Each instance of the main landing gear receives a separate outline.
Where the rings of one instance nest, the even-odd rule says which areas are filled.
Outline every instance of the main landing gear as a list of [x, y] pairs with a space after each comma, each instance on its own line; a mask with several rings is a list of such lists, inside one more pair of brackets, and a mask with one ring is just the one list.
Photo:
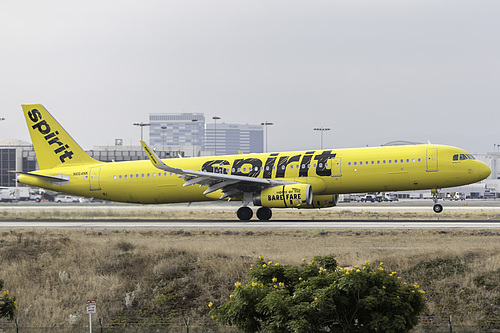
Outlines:
[[434, 202], [433, 211], [436, 213], [441, 213], [443, 210], [443, 206], [440, 204], [438, 204], [438, 192], [436, 189], [432, 189], [434, 190], [431, 190], [432, 196]]
[[[244, 207], [240, 207], [237, 211], [237, 216], [240, 220], [245, 221], [246, 221], [250, 220], [253, 216], [253, 212], [251, 208], [247, 206], [242, 206]], [[272, 216], [272, 211], [270, 208], [266, 207], [261, 207], [257, 210], [256, 214], [259, 220], [270, 220]]]

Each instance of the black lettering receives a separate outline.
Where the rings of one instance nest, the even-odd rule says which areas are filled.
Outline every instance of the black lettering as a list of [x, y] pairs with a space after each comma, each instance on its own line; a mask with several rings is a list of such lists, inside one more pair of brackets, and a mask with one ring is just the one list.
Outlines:
[[275, 165], [276, 157], [270, 157], [266, 160], [263, 174], [263, 178], [272, 178], [272, 174], [274, 163]]
[[299, 161], [301, 156], [302, 155], [296, 155], [294, 156], [289, 158], [289, 156], [285, 156], [281, 157], [280, 158], [278, 162], [276, 174], [276, 178], [284, 178], [285, 174], [286, 168], [290, 163]]
[[228, 172], [227, 168], [223, 167], [223, 166], [227, 165], [228, 166], [231, 164], [226, 160], [212, 160], [214, 161], [209, 161], [205, 162], [202, 166], [202, 170], [207, 172], [218, 173], [227, 174]]
[[323, 151], [321, 155], [317, 155], [313, 158], [318, 161], [316, 169], [316, 174], [319, 176], [331, 176], [331, 163], [330, 159], [335, 157], [336, 155], [335, 153], [331, 153], [331, 150], [325, 150], [327, 151]]
[[36, 123], [40, 119], [42, 119], [42, 117], [40, 113], [37, 109], [34, 109], [29, 112], [28, 111], [28, 115], [31, 121]]
[[57, 131], [54, 132], [49, 134], [44, 137], [46, 139], [44, 140], [48, 140], [50, 139], [56, 135], [60, 133]]
[[57, 154], [58, 154], [65, 150], [66, 149], [70, 147], [68, 145], [64, 145], [64, 146], [58, 148], [53, 151]]
[[[233, 174], [235, 175], [239, 175], [251, 177], [258, 177], [260, 173], [262, 166], [262, 162], [260, 159], [254, 158], [247, 158], [245, 159], [236, 159], [233, 164], [233, 167], [235, 170]], [[250, 164], [252, 168], [249, 168], [248, 172], [242, 170], [242, 169], [245, 164]]]
[[[33, 129], [37, 129], [42, 134], [48, 134], [51, 130], [50, 126], [47, 124], [45, 120], [43, 120], [39, 122], [32, 126]], [[43, 130], [42, 128], [43, 126]]]
[[310, 152], [306, 152], [302, 159], [299, 173], [299, 177], [307, 177], [309, 169], [308, 166], [309, 165], [314, 153], [314, 151]]
[[64, 154], [59, 156], [61, 162], [64, 163], [66, 158], [71, 159], [72, 159], [72, 155], [75, 154], [71, 151], [66, 151], [68, 150], [64, 151]]
[[56, 137], [54, 138], [49, 141], [48, 140], [49, 145], [51, 145], [55, 143], [56, 143], [60, 146], [65, 145], [61, 142], [60, 142], [58, 137]]

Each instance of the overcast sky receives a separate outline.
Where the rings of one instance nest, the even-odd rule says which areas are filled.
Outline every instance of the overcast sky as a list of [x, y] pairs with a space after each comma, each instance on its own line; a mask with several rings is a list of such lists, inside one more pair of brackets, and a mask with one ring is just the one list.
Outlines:
[[331, 128], [324, 136], [324, 146], [334, 148], [380, 145], [394, 139], [455, 145], [474, 153], [493, 151], [495, 145], [500, 143], [500, 1], [420, 0], [330, 0], [326, 1], [302, 0], [156, 0], [43, 1], [2, 0], [0, 4], [0, 116], [7, 120], [0, 122], [0, 137], [30, 140], [20, 104], [42, 103], [85, 150], [97, 145], [114, 144], [114, 139], [121, 138], [125, 144], [138, 144], [141, 130], [131, 123], [148, 121], [149, 113], [202, 112], [210, 123], [216, 114], [223, 122], [257, 124], [267, 120], [276, 124], [269, 127], [269, 151], [298, 150], [320, 148], [320, 134], [312, 129], [320, 126]]

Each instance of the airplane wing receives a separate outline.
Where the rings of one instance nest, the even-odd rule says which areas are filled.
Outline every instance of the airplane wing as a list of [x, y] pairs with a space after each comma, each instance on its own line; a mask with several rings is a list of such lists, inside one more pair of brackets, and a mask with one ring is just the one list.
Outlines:
[[220, 190], [224, 193], [219, 199], [231, 198], [231, 199], [245, 192], [251, 192], [269, 187], [290, 184], [298, 184], [298, 182], [281, 180], [258, 178], [217, 173], [176, 168], [166, 165], [157, 155], [154, 151], [150, 149], [144, 141], [140, 141], [151, 162], [157, 168], [169, 172], [177, 174], [185, 180], [184, 187], [197, 184], [208, 187], [208, 189], [204, 191], [204, 195]]

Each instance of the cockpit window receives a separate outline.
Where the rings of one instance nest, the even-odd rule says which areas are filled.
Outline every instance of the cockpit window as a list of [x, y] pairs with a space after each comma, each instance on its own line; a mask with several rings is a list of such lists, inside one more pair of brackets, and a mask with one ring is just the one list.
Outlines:
[[472, 159], [470, 160], [475, 160], [475, 158], [470, 154], [456, 154], [454, 155], [453, 156], [453, 161], [463, 160]]

